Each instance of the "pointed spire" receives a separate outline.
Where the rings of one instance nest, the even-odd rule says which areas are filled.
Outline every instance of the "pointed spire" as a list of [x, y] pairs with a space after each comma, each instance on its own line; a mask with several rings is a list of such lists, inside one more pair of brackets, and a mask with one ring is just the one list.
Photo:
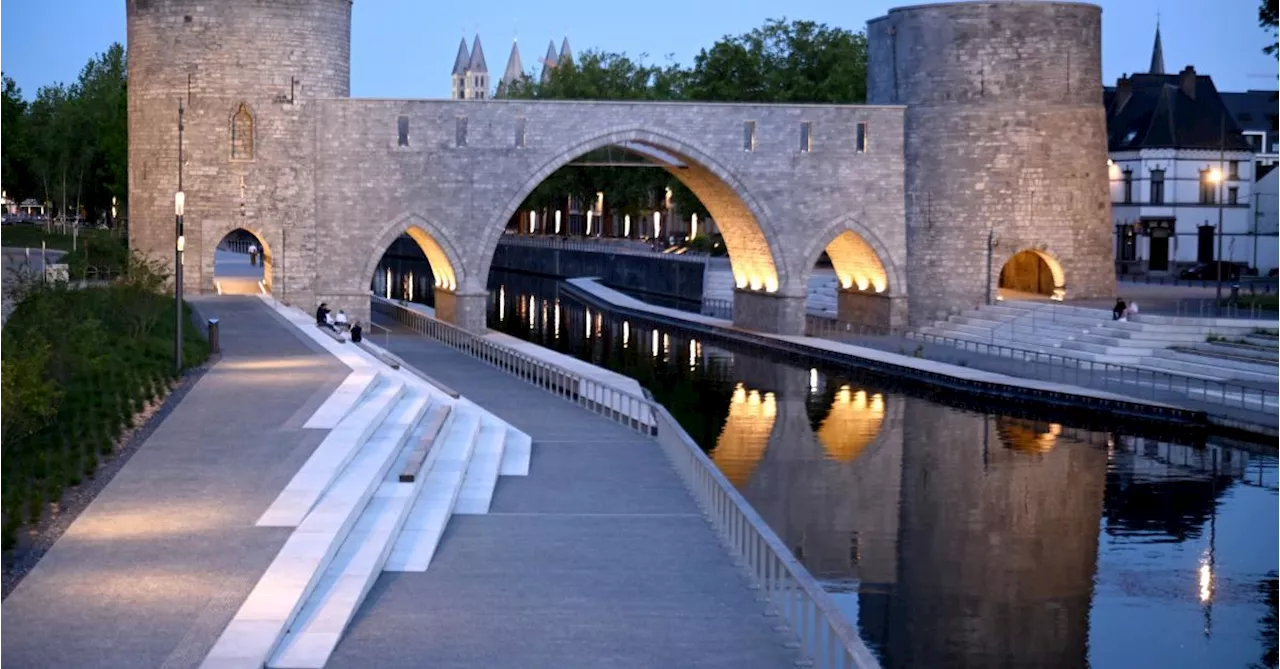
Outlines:
[[469, 61], [466, 69], [473, 73], [487, 73], [487, 67], [480, 39], [477, 32], [474, 40]]
[[554, 39], [549, 42], [548, 50], [543, 60], [543, 65], [540, 79], [543, 84], [550, 80], [550, 70], [556, 66], [558, 57], [555, 48]]
[[461, 76], [465, 74], [470, 57], [464, 36], [461, 41], [452, 71], [453, 75]]
[[524, 75], [521, 57], [518, 48], [518, 40], [513, 40], [511, 51], [506, 66], [505, 70], [499, 85], [500, 89], [504, 89], [519, 81]]
[[558, 63], [561, 64], [571, 63], [573, 58], [572, 53], [567, 36], [565, 36], [561, 46]]
[[1149, 74], [1165, 74], [1162, 43], [1158, 16], [1157, 18], [1157, 24], [1151, 62], [1149, 70]]

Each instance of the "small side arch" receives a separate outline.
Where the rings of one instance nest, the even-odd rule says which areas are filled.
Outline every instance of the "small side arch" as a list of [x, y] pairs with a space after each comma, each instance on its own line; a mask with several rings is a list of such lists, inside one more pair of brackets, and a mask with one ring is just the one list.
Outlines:
[[454, 292], [466, 279], [464, 265], [455, 247], [439, 226], [419, 214], [408, 212], [400, 215], [385, 225], [374, 239], [361, 279], [366, 284], [378, 266], [378, 262], [389, 247], [400, 235], [408, 235], [416, 242], [426, 256], [431, 268], [435, 288]]
[[207, 278], [202, 282], [201, 291], [225, 289], [229, 286], [218, 286], [216, 255], [222, 242], [236, 231], [242, 231], [252, 236], [259, 247], [258, 262], [260, 262], [262, 287], [269, 293], [273, 290], [273, 277], [274, 261], [273, 244], [264, 230], [259, 226], [231, 223], [203, 229], [202, 248], [210, 250], [206, 253], [202, 253], [201, 265], [202, 272]]
[[1016, 247], [1001, 256], [1000, 269], [994, 280], [997, 291], [1015, 291], [1020, 293], [1044, 295], [1056, 300], [1065, 299], [1066, 285], [1065, 273], [1061, 263], [1045, 246], [1039, 247]]
[[825, 226], [820, 233], [813, 237], [801, 257], [805, 260], [802, 273], [807, 276], [824, 251], [828, 253], [844, 288], [856, 287], [891, 297], [904, 297], [907, 293], [907, 285], [901, 269], [894, 261], [889, 249], [873, 231], [852, 215], [842, 215]]

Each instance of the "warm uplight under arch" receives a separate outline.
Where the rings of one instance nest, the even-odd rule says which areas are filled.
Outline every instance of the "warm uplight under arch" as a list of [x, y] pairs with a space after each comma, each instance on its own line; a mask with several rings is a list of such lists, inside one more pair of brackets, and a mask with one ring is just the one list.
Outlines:
[[609, 146], [637, 145], [670, 156], [681, 163], [681, 167], [663, 166], [696, 195], [714, 219], [724, 239], [737, 288], [772, 293], [778, 291], [784, 278], [782, 264], [768, 240], [777, 236], [768, 223], [768, 213], [763, 207], [730, 172], [711, 158], [711, 152], [697, 147], [693, 141], [675, 137], [669, 133], [640, 128], [615, 131], [587, 139], [565, 147], [535, 171], [514, 193], [499, 213], [498, 219], [504, 225], [495, 225], [484, 231], [486, 252], [476, 277], [487, 276], [493, 254], [505, 226], [531, 192], [557, 170], [584, 154]]
[[1061, 265], [1052, 255], [1042, 249], [1026, 249], [1018, 252], [1009, 257], [1001, 268], [997, 285], [1000, 289], [1025, 293], [1045, 295], [1060, 300], [1065, 297], [1065, 274]]
[[885, 268], [876, 253], [864, 239], [852, 231], [846, 230], [839, 235], [827, 246], [826, 250], [843, 289], [854, 289], [884, 294], [888, 287], [888, 277]]
[[407, 235], [417, 244], [426, 257], [433, 275], [433, 284], [437, 290], [454, 291], [463, 283], [464, 277], [459, 257], [449, 239], [440, 233], [440, 229], [425, 218], [415, 214], [404, 214], [385, 226], [373, 244], [363, 277], [372, 277], [388, 247], [401, 235]]

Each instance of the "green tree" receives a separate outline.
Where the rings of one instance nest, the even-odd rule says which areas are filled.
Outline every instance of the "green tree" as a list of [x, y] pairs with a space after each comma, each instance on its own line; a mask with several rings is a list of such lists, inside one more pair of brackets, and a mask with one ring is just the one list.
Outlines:
[[0, 102], [0, 144], [4, 147], [0, 154], [0, 179], [9, 195], [18, 201], [35, 193], [30, 170], [30, 159], [27, 138], [27, 119], [28, 105], [15, 81], [7, 76], [0, 75], [3, 79], [3, 98]]
[[1259, 25], [1270, 33], [1272, 39], [1271, 44], [1264, 48], [1264, 52], [1280, 58], [1280, 42], [1277, 38], [1278, 24], [1280, 20], [1280, 8], [1277, 0], [1260, 0], [1258, 15]]
[[864, 34], [809, 21], [770, 20], [763, 26], [743, 35], [724, 37], [711, 47], [700, 52], [687, 79], [687, 98], [695, 100], [775, 103], [862, 103], [866, 97], [866, 39]]

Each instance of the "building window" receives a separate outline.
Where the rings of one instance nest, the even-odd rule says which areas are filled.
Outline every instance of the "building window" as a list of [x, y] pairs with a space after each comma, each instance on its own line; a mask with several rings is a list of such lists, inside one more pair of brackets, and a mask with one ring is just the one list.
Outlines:
[[398, 117], [397, 125], [398, 135], [398, 146], [405, 147], [409, 146], [409, 117], [403, 115]]
[[518, 117], [516, 122], [515, 139], [515, 148], [526, 148], [526, 130], [527, 122], [525, 117]]
[[801, 123], [800, 142], [800, 151], [805, 153], [812, 152], [812, 122], [806, 121]]
[[1216, 186], [1211, 179], [1211, 170], [1206, 169], [1200, 171], [1199, 204], [1213, 204], [1216, 202], [1215, 191]]
[[866, 122], [858, 122], [856, 128], [856, 152], [861, 153], [866, 153], [868, 149], [867, 124]]
[[467, 117], [461, 116], [456, 118], [455, 135], [455, 145], [458, 147], [463, 147], [467, 146]]
[[1239, 204], [1238, 199], [1238, 187], [1227, 187], [1227, 204], [1233, 205]]
[[743, 125], [744, 134], [743, 141], [743, 147], [744, 151], [750, 152], [754, 151], [756, 144], [756, 121], [745, 121]]
[[254, 160], [254, 119], [246, 104], [241, 103], [232, 118], [231, 127], [231, 159], [236, 160]]
[[1134, 261], [1136, 258], [1136, 238], [1134, 226], [1130, 224], [1122, 224], [1116, 226], [1117, 234], [1117, 241], [1116, 245], [1117, 259], [1121, 261]]
[[1151, 169], [1150, 200], [1150, 204], [1164, 204], [1164, 184], [1165, 170], [1161, 169]]
[[1233, 180], [1239, 180], [1239, 161], [1233, 160], [1228, 162], [1228, 179]]
[[1126, 205], [1132, 203], [1133, 199], [1133, 174], [1131, 169], [1126, 168], [1123, 173], [1123, 201]]

